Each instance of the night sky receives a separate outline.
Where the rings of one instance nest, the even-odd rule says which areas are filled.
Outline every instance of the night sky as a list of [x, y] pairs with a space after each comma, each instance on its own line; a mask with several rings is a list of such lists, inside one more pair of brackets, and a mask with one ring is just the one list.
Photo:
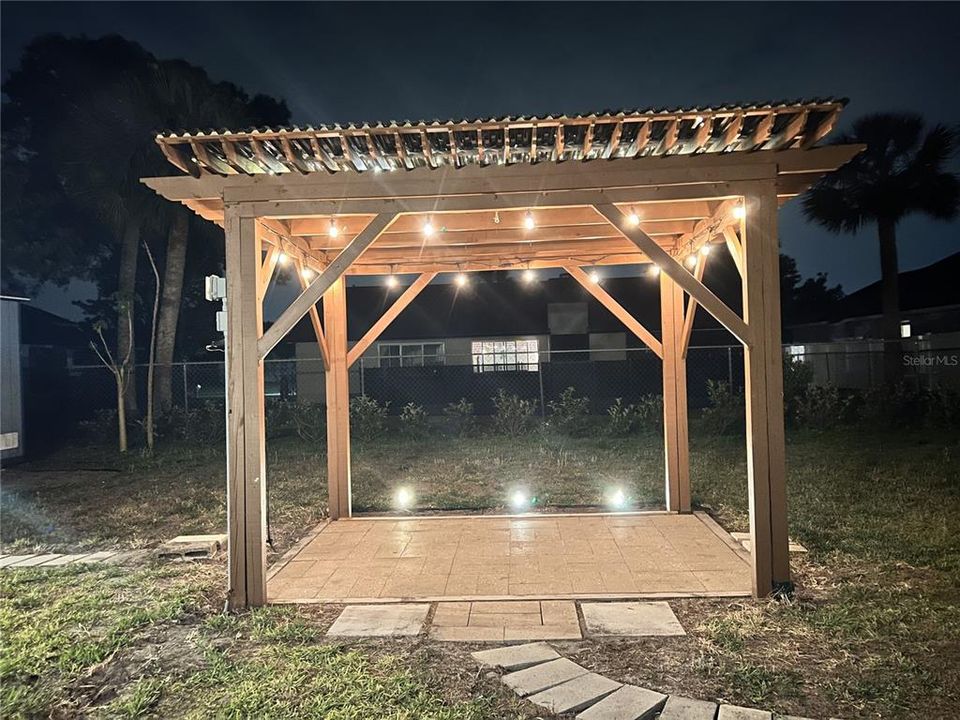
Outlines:
[[[2, 3], [2, 77], [17, 65], [23, 46], [38, 34], [53, 32], [94, 36], [116, 33], [138, 42], [160, 58], [181, 57], [206, 69], [213, 78], [233, 81], [252, 93], [262, 92], [286, 99], [296, 124], [588, 112], [606, 109], [675, 107], [830, 96], [851, 98], [840, 128], [862, 114], [878, 111], [917, 111], [933, 122], [960, 123], [960, 4], [950, 3], [708, 3], [507, 3], [351, 4], [221, 3]], [[804, 221], [795, 201], [781, 211], [782, 250], [795, 257], [804, 276], [826, 271], [849, 292], [880, 277], [874, 227], [856, 236], [837, 237]], [[920, 267], [960, 249], [960, 221], [948, 224], [913, 218], [900, 227], [901, 270]]]

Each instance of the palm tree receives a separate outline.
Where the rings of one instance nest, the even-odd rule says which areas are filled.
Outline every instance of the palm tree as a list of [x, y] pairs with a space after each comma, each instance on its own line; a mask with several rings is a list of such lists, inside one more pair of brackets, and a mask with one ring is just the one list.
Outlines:
[[955, 218], [960, 210], [960, 177], [947, 168], [960, 143], [960, 132], [938, 124], [927, 131], [923, 117], [915, 114], [871, 114], [858, 119], [849, 133], [845, 133], [835, 141], [840, 144], [864, 143], [866, 150], [844, 166], [817, 182], [804, 198], [803, 206], [806, 216], [834, 232], [854, 233], [867, 224], [876, 222], [880, 251], [883, 323], [883, 335], [887, 349], [887, 380], [895, 380], [899, 374], [899, 306], [897, 240], [897, 224], [910, 214], [921, 213], [937, 219], [948, 220]]

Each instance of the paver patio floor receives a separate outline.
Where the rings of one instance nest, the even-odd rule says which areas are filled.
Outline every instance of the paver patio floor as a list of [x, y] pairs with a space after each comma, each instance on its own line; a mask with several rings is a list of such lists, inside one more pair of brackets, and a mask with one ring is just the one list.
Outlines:
[[505, 517], [461, 517], [349, 519], [329, 523], [273, 569], [268, 584], [269, 602], [352, 602], [378, 600], [473, 600], [523, 598], [602, 598], [713, 596], [741, 596], [750, 594], [750, 571], [742, 550], [716, 524], [699, 514], [640, 513], [636, 514], [556, 515]]

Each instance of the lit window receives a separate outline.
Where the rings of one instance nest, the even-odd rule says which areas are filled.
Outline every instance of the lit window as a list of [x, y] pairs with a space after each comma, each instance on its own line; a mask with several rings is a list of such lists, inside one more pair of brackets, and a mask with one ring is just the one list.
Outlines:
[[524, 340], [473, 341], [472, 346], [472, 353], [473, 365], [475, 372], [517, 371], [537, 371], [539, 367], [538, 339]]

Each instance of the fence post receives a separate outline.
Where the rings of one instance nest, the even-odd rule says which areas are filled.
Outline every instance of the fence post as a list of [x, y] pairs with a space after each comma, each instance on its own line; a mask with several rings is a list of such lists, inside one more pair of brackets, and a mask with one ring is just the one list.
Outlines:
[[727, 349], [728, 371], [728, 385], [732, 390], [733, 386], [733, 375], [732, 352], [732, 347], [728, 345]]
[[364, 358], [361, 356], [359, 359], [360, 369], [359, 367], [360, 380], [361, 392], [361, 396], [365, 396], [365, 383], [364, 362]]
[[183, 396], [183, 404], [185, 413], [189, 412], [188, 386], [187, 369], [187, 362], [182, 362], [182, 374]]
[[540, 359], [538, 354], [538, 375], [540, 399], [541, 415], [544, 419], [546, 417], [545, 408], [545, 398], [543, 378], [543, 363]]

